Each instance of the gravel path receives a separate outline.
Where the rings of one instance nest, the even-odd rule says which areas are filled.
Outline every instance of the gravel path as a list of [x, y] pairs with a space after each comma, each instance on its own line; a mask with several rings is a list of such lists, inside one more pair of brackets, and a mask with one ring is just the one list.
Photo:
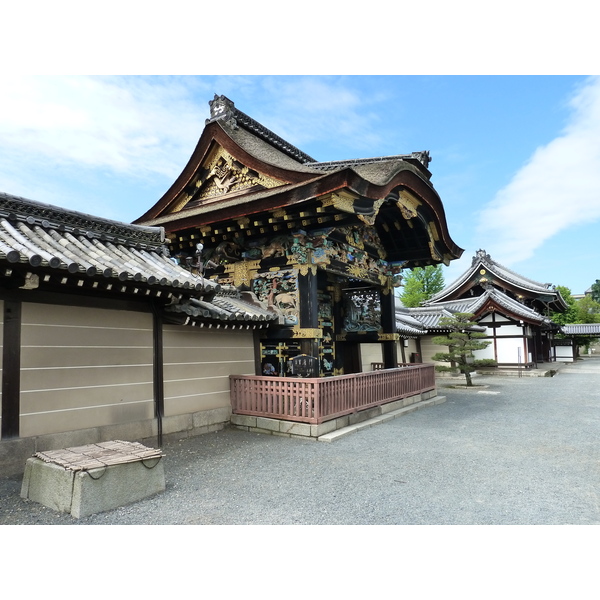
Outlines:
[[600, 452], [597, 441], [600, 428], [600, 356], [562, 367], [556, 377], [479, 377], [475, 382], [489, 386], [476, 392], [445, 388], [446, 379], [439, 382], [439, 393], [448, 397], [446, 402], [347, 436], [331, 444], [248, 433], [231, 429], [165, 445], [166, 492], [134, 504], [79, 520], [20, 498], [21, 477], [0, 478], [0, 524], [78, 524], [157, 524], [242, 525], [246, 524], [477, 525], [500, 524], [520, 525], [555, 524], [591, 525], [600, 523]]

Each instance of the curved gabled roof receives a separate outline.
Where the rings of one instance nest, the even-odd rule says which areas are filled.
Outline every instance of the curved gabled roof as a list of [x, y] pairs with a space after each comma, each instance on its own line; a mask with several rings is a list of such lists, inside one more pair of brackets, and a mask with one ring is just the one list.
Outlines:
[[463, 298], [430, 304], [421, 307], [408, 309], [411, 316], [418, 320], [428, 330], [440, 329], [439, 322], [441, 318], [451, 316], [456, 313], [472, 313], [477, 318], [491, 311], [499, 312], [516, 320], [521, 320], [530, 324], [549, 327], [552, 323], [550, 319], [542, 315], [533, 309], [524, 305], [501, 291], [494, 288], [488, 288], [481, 296]]
[[479, 296], [441, 302], [434, 304], [438, 308], [442, 308], [454, 313], [457, 312], [467, 312], [479, 316], [491, 310], [498, 310], [514, 318], [526, 321], [533, 324], [549, 324], [551, 320], [534, 310], [515, 300], [501, 291], [494, 288], [487, 288], [484, 293]]
[[454, 298], [459, 298], [475, 285], [482, 284], [508, 288], [517, 295], [541, 301], [549, 305], [557, 312], [566, 310], [567, 306], [559, 291], [550, 284], [543, 284], [525, 277], [507, 268], [494, 260], [483, 250], [479, 250], [473, 258], [471, 266], [465, 273], [444, 289], [430, 298], [425, 304], [427, 305], [436, 304]]
[[[237, 220], [253, 215], [273, 223], [277, 219], [272, 212], [295, 211], [295, 217], [287, 216], [286, 228], [309, 229], [311, 225], [300, 212], [320, 213], [333, 194], [345, 195], [333, 209], [329, 203], [325, 211], [331, 220], [333, 210], [342, 210], [344, 219], [356, 218], [374, 225], [388, 255], [387, 260], [394, 263], [403, 262], [415, 266], [447, 262], [461, 256], [463, 250], [454, 243], [449, 234], [443, 205], [430, 180], [431, 174], [427, 168], [430, 158], [428, 152], [416, 152], [411, 154], [326, 162], [316, 161], [237, 109], [230, 100], [221, 95], [210, 102], [211, 113], [194, 152], [180, 175], [159, 201], [134, 223], [164, 226], [169, 234], [220, 224], [229, 232], [235, 229]], [[312, 214], [315, 228], [323, 216]]]

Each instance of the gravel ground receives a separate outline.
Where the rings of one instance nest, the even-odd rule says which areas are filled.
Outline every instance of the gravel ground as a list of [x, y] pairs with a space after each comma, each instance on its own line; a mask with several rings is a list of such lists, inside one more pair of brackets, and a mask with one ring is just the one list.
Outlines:
[[166, 492], [134, 504], [78, 520], [20, 497], [21, 477], [0, 478], [0, 524], [75, 525], [139, 524], [206, 525], [487, 525], [590, 525], [600, 523], [600, 451], [597, 443], [600, 424], [600, 356], [562, 367], [556, 377], [478, 377], [476, 383], [488, 387], [469, 391], [445, 388], [447, 380], [439, 380], [439, 391], [448, 401], [345, 437], [330, 444], [250, 433], [231, 429], [165, 445]]

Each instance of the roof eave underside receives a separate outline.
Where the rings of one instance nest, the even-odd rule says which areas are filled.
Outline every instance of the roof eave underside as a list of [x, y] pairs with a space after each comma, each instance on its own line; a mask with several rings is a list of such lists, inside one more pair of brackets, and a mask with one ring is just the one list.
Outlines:
[[414, 169], [399, 165], [392, 178], [388, 180], [384, 186], [377, 186], [366, 180], [354, 170], [349, 168], [318, 175], [307, 181], [235, 196], [228, 199], [165, 215], [144, 224], [155, 226], [164, 226], [168, 233], [230, 220], [279, 209], [304, 204], [327, 194], [347, 190], [374, 201], [386, 198], [393, 191], [400, 188], [407, 189], [419, 197], [439, 233], [439, 242], [443, 255], [453, 260], [461, 256], [464, 250], [457, 246], [450, 236], [442, 203], [434, 189], [414, 173]]

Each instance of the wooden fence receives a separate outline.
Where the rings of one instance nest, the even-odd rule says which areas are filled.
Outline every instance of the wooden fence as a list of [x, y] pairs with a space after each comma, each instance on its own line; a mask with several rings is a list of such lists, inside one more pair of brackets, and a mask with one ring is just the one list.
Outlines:
[[318, 378], [298, 378], [230, 375], [230, 393], [233, 413], [317, 424], [348, 414], [435, 389], [435, 374], [433, 365], [418, 364], [404, 367], [356, 374]]

